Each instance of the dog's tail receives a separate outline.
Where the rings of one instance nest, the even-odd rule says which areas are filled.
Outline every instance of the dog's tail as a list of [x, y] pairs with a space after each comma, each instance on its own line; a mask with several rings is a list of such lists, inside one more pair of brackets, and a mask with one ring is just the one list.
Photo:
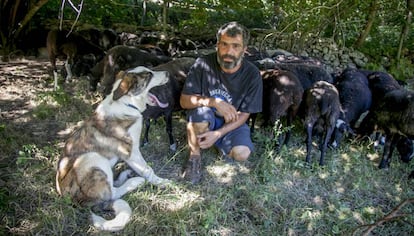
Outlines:
[[128, 203], [122, 199], [118, 199], [113, 202], [112, 203], [112, 209], [114, 210], [115, 216], [113, 219], [109, 220], [104, 219], [103, 217], [99, 216], [92, 212], [92, 219], [94, 226], [100, 230], [109, 231], [117, 231], [122, 230], [129, 221], [132, 213], [132, 211]]

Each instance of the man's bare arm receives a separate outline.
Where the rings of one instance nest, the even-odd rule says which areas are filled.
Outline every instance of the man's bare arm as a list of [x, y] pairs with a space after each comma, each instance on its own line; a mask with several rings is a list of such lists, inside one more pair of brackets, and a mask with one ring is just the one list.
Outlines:
[[210, 107], [214, 107], [224, 118], [226, 123], [229, 123], [237, 120], [238, 118], [238, 113], [236, 109], [230, 104], [218, 98], [206, 97], [198, 95], [191, 95], [181, 94], [180, 100], [180, 104], [183, 109], [193, 109], [197, 107], [201, 107], [203, 106]]

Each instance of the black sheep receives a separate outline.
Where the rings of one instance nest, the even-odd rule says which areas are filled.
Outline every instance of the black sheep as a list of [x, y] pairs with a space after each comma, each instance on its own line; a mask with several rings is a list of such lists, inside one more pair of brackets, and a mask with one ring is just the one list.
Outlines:
[[[380, 102], [383, 98], [387, 92], [398, 89], [402, 88], [396, 80], [389, 74], [385, 72], [373, 71], [375, 72], [366, 71], [362, 72], [367, 75], [369, 88], [370, 88], [372, 96], [372, 102], [371, 106], [370, 111], [364, 119], [362, 121], [360, 125], [357, 130], [358, 134], [366, 135], [370, 135], [375, 132], [375, 123], [372, 118], [373, 114], [371, 111], [375, 111], [378, 107]], [[375, 137], [376, 142], [374, 147], [377, 148], [379, 141], [380, 137], [380, 133], [376, 132], [376, 139]]]
[[305, 91], [304, 97], [305, 115], [304, 124], [307, 134], [306, 142], [307, 148], [306, 162], [310, 163], [311, 159], [312, 141], [312, 135], [315, 128], [316, 133], [320, 134], [320, 140], [319, 147], [321, 154], [319, 164], [324, 166], [324, 158], [326, 151], [328, 142], [330, 139], [341, 110], [341, 106], [338, 92], [335, 86], [325, 81], [318, 81], [309, 89]]
[[162, 104], [166, 105], [162, 107], [158, 106], [147, 106], [147, 109], [143, 112], [145, 128], [144, 135], [142, 142], [143, 145], [149, 143], [148, 134], [149, 136], [150, 123], [150, 119], [156, 119], [163, 115], [166, 122], [166, 131], [169, 137], [170, 149], [171, 151], [175, 152], [177, 146], [174, 138], [172, 134], [172, 115], [173, 111], [177, 111], [182, 109], [179, 104], [179, 100], [182, 88], [188, 72], [190, 68], [195, 62], [195, 58], [183, 57], [155, 67], [151, 70], [158, 71], [169, 71], [169, 81], [164, 85], [155, 87], [150, 90], [151, 93], [156, 95]]
[[115, 81], [115, 75], [121, 70], [125, 70], [139, 66], [144, 66], [151, 67], [159, 65], [167, 62], [171, 60], [171, 58], [163, 56], [158, 56], [150, 53], [144, 50], [130, 46], [118, 45], [108, 50], [108, 51], [103, 59], [95, 65], [92, 69], [90, 84], [90, 90], [95, 91], [97, 87], [98, 82], [101, 82], [102, 87], [104, 87], [104, 94], [106, 95], [110, 93], [112, 89], [112, 86]]
[[334, 139], [332, 145], [334, 147], [338, 147], [342, 139], [344, 132], [353, 133], [353, 128], [355, 128], [355, 124], [363, 113], [367, 112], [370, 109], [372, 101], [372, 95], [370, 89], [368, 85], [368, 81], [366, 75], [358, 69], [351, 68], [347, 68], [339, 75], [336, 81], [335, 85], [339, 93], [339, 97], [341, 104], [343, 112], [341, 112], [340, 117], [337, 122], [333, 136]]
[[378, 168], [385, 168], [389, 167], [393, 151], [397, 143], [401, 139], [400, 135], [404, 136], [410, 139], [414, 139], [414, 92], [403, 89], [397, 89], [386, 93], [383, 99], [378, 103], [378, 107], [373, 112], [373, 119], [378, 127], [385, 132], [386, 137], [382, 159]]
[[413, 140], [402, 135], [399, 135], [400, 137], [398, 141], [396, 146], [397, 150], [400, 155], [400, 159], [404, 162], [407, 163], [413, 158], [414, 150], [414, 145]]
[[334, 83], [332, 75], [327, 72], [324, 67], [322, 62], [314, 58], [306, 57], [302, 56], [277, 54], [270, 57], [265, 57], [262, 59], [254, 58], [256, 59], [251, 61], [261, 70], [274, 69], [289, 71], [295, 74], [301, 83], [304, 90], [309, 88], [317, 81], [326, 81], [330, 83]]
[[[402, 89], [402, 86], [394, 79], [392, 75], [386, 72], [374, 71], [360, 71], [366, 75], [367, 75], [368, 81], [369, 86], [372, 93], [372, 103], [370, 111], [374, 111], [378, 109], [379, 104], [387, 93], [394, 90]], [[367, 116], [363, 119], [359, 128], [358, 129], [358, 133], [364, 135], [370, 135], [375, 132], [375, 138], [374, 148], [378, 149], [381, 138], [381, 133], [375, 130], [376, 123], [373, 119], [373, 112], [369, 112]], [[395, 140], [397, 143], [396, 147], [400, 155], [401, 160], [405, 162], [411, 160], [413, 151], [412, 140], [406, 137], [399, 135], [401, 137], [395, 137]]]
[[294, 73], [300, 81], [304, 90], [308, 89], [309, 88], [317, 81], [326, 81], [330, 83], [333, 83], [333, 78], [321, 65], [317, 65], [312, 63], [276, 63], [275, 68], [278, 69], [290, 71]]
[[[263, 84], [263, 110], [264, 126], [269, 123], [274, 124], [276, 120], [280, 119], [282, 117], [286, 117], [286, 127], [288, 127], [284, 140], [279, 140], [280, 145], [286, 144], [287, 145], [289, 141], [291, 132], [290, 129], [293, 120], [297, 113], [301, 103], [304, 90], [299, 80], [292, 72], [279, 70], [269, 70], [262, 72]], [[252, 131], [254, 127], [255, 117], [252, 120]]]
[[402, 87], [398, 82], [396, 79], [394, 79], [392, 75], [386, 72], [382, 72], [376, 71], [371, 73], [367, 76], [368, 80], [369, 86], [372, 92], [372, 97], [373, 99], [372, 104], [374, 110], [376, 108], [378, 104], [385, 95], [387, 93], [392, 90], [401, 89]]

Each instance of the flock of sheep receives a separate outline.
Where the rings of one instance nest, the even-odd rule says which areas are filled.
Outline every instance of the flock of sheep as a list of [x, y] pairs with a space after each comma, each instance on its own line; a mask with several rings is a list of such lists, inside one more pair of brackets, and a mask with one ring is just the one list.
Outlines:
[[[322, 64], [313, 59], [295, 56], [275, 55], [264, 59], [254, 60], [263, 72], [264, 95], [263, 118], [272, 122], [283, 117], [287, 118], [286, 124], [290, 125], [295, 116], [299, 116], [302, 121], [307, 135], [306, 140], [307, 153], [306, 158], [307, 163], [311, 161], [312, 138], [317, 133], [320, 137], [320, 157], [319, 164], [323, 166], [325, 153], [328, 146], [337, 147], [340, 143], [344, 135], [357, 135], [361, 137], [375, 134], [377, 139], [385, 138], [384, 148], [379, 168], [385, 168], [389, 167], [394, 148], [398, 149], [402, 161], [409, 162], [413, 155], [414, 119], [414, 92], [407, 89], [388, 73], [379, 71], [373, 71], [354, 68], [348, 68], [335, 75], [330, 75], [324, 71]], [[290, 134], [287, 134], [283, 144], [287, 144]], [[414, 170], [410, 176], [414, 178]]]

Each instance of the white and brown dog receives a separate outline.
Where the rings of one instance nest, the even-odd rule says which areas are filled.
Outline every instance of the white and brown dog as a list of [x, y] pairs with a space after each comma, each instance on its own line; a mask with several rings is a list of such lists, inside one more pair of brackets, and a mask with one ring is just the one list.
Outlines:
[[[145, 67], [137, 67], [126, 72], [120, 72], [110, 94], [100, 103], [92, 117], [85, 121], [78, 129], [73, 132], [66, 142], [63, 155], [58, 163], [56, 179], [57, 192], [61, 195], [69, 195], [77, 203], [83, 206], [92, 206], [105, 209], [108, 207], [115, 212], [115, 217], [111, 220], [107, 220], [92, 212], [92, 218], [94, 226], [101, 230], [115, 231], [123, 229], [129, 221], [131, 214], [131, 209], [128, 203], [120, 198], [126, 193], [136, 189], [146, 181], [156, 185], [163, 185], [169, 183], [169, 180], [158, 177], [144, 159], [139, 149], [143, 119], [142, 114], [147, 105], [157, 105], [158, 99], [148, 91], [153, 87], [165, 84], [168, 80], [168, 72], [162, 71], [152, 71]], [[142, 177], [134, 177], [127, 179], [128, 172], [120, 173], [120, 180], [114, 181], [114, 174], [112, 169], [118, 160], [123, 161], [135, 172]], [[118, 181], [123, 182], [120, 186], [116, 187]]]

